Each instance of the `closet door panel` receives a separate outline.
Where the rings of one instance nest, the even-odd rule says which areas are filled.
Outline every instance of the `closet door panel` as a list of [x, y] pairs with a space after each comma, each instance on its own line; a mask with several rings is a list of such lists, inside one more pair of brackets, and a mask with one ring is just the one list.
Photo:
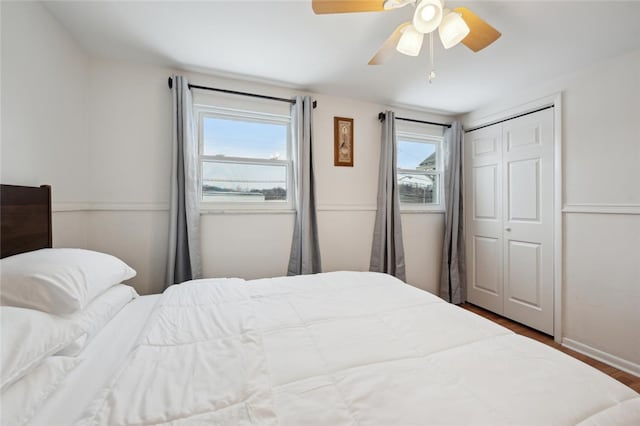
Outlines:
[[500, 208], [497, 202], [497, 197], [499, 192], [498, 183], [499, 179], [498, 174], [498, 167], [495, 163], [494, 164], [479, 166], [473, 168], [474, 182], [472, 203], [474, 220], [488, 220], [493, 221], [498, 220], [498, 209]]
[[540, 309], [541, 305], [540, 297], [542, 292], [541, 285], [541, 273], [540, 244], [528, 242], [509, 240], [507, 251], [507, 256], [508, 262], [506, 266], [507, 281], [509, 284], [509, 297], [512, 303], [518, 303], [536, 309]]
[[498, 268], [501, 263], [499, 255], [501, 251], [500, 243], [499, 239], [479, 236], [474, 236], [473, 249], [473, 255], [474, 261], [473, 265], [474, 289], [476, 290], [490, 293], [495, 296], [500, 296], [500, 290], [499, 286], [502, 271]]
[[540, 161], [538, 158], [509, 162], [507, 171], [508, 177], [508, 193], [507, 220], [512, 221], [539, 223], [540, 219]]
[[498, 313], [503, 312], [503, 285], [502, 198], [502, 176], [501, 153], [502, 149], [500, 129], [496, 125], [465, 134], [465, 167], [464, 184], [467, 209], [466, 218], [467, 292], [469, 301]]
[[503, 148], [504, 232], [503, 236], [504, 258], [504, 315], [517, 321], [549, 334], [553, 333], [553, 142], [553, 111], [548, 109], [503, 123]]

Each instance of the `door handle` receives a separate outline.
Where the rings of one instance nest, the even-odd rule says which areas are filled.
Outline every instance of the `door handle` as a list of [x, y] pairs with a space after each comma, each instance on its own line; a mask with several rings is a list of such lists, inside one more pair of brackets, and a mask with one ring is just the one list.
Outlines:
[[507, 232], [511, 232], [511, 228], [510, 227], [506, 227], [505, 230]]

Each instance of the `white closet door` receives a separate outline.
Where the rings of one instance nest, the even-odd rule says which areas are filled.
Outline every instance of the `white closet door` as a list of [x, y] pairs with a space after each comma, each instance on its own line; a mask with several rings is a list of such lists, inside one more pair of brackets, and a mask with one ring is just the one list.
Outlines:
[[549, 334], [553, 334], [553, 206], [554, 199], [553, 136], [553, 111], [549, 109], [505, 122], [502, 127], [503, 155], [503, 203], [504, 225], [503, 243], [504, 263], [504, 315], [524, 324]]
[[467, 295], [469, 301], [497, 313], [503, 314], [503, 246], [502, 237], [503, 231], [502, 204], [502, 139], [500, 126], [491, 126], [465, 134], [465, 208], [467, 212], [466, 252], [467, 256]]
[[465, 134], [464, 157], [464, 169], [468, 300], [472, 303], [549, 334], [553, 334], [554, 313], [553, 298], [553, 237], [554, 185], [553, 150], [553, 109], [547, 109]]

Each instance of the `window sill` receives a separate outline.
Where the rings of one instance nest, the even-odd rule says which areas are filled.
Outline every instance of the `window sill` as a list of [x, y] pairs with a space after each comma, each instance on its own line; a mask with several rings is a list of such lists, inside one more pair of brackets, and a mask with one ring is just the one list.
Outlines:
[[417, 209], [400, 209], [400, 213], [403, 214], [443, 214], [446, 212], [442, 209], [428, 209], [430, 210], [424, 209], [419, 210]]
[[271, 215], [278, 215], [282, 214], [291, 215], [296, 213], [296, 211], [292, 209], [256, 209], [258, 208], [250, 209], [231, 209], [209, 208], [200, 208], [200, 216], [209, 215], [264, 215], [262, 214]]

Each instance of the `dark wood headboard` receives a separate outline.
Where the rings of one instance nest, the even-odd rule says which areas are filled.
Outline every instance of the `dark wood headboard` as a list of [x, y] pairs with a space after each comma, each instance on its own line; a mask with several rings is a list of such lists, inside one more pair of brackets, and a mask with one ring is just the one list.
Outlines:
[[47, 185], [32, 187], [9, 185], [0, 185], [0, 257], [2, 258], [29, 251], [52, 247], [51, 195], [51, 187]]

